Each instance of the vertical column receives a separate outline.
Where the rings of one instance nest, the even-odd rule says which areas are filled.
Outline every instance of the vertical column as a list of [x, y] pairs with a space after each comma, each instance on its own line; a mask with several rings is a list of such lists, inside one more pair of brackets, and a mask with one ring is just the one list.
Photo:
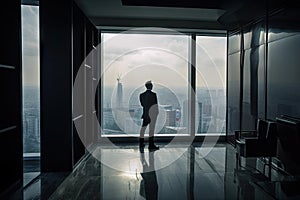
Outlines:
[[240, 29], [235, 31], [228, 32], [228, 36], [227, 62], [227, 141], [234, 144], [235, 140], [234, 139], [234, 133], [236, 130], [240, 130], [240, 107], [241, 93], [240, 95], [241, 87], [241, 33]]
[[194, 137], [195, 135], [195, 120], [196, 112], [195, 114], [196, 106], [196, 34], [192, 34], [191, 36], [190, 47], [190, 52], [189, 75], [189, 99], [190, 97], [189, 106], [189, 111], [190, 113], [189, 118], [190, 116], [189, 122], [190, 136]]
[[86, 19], [85, 27], [86, 35], [86, 47], [85, 45], [86, 50], [85, 69], [85, 96], [86, 98], [85, 103], [85, 107], [86, 127], [86, 144], [89, 148], [92, 143], [93, 135], [93, 113], [92, 102], [92, 98], [95, 98], [92, 96], [93, 82], [93, 72], [94, 68], [92, 60], [92, 56], [91, 52], [93, 49], [93, 43], [92, 36], [93, 26], [90, 21]]
[[85, 17], [84, 15], [77, 5], [73, 1], [73, 82], [75, 85], [75, 78], [79, 83], [78, 90], [73, 90], [73, 122], [73, 166], [80, 162], [80, 160], [85, 153], [85, 147], [82, 142], [81, 137], [83, 137], [85, 133], [85, 121], [84, 108], [85, 90], [83, 82], [84, 82], [84, 74], [80, 68], [82, 65], [85, 58]]
[[0, 12], [1, 12], [0, 23], [2, 27], [0, 34], [0, 92], [1, 96], [0, 101], [0, 150], [1, 154], [0, 161], [0, 174], [1, 178], [0, 185], [0, 198], [4, 191], [6, 191], [15, 183], [21, 183], [22, 177], [22, 139], [21, 116], [22, 111], [21, 102], [22, 101], [21, 94], [21, 34], [20, 30], [21, 26], [21, 5], [20, 1], [10, 0], [1, 3]]
[[99, 70], [98, 61], [99, 57], [98, 50], [99, 52], [97, 45], [98, 47], [98, 29], [95, 27], [93, 27], [93, 52], [93, 64], [94, 68], [93, 73], [93, 91], [95, 91], [95, 96], [93, 96], [95, 103], [94, 107], [93, 108], [93, 133], [94, 133], [93, 137], [93, 141], [94, 143], [97, 142], [100, 131], [99, 128], [98, 117], [96, 116], [99, 116], [99, 102], [98, 102], [100, 98], [99, 97], [98, 83], [99, 77]]
[[59, 2], [48, 0], [44, 0], [40, 2], [40, 22], [41, 56], [40, 60], [41, 64], [41, 137], [41, 172], [56, 171], [71, 171], [72, 169], [72, 110], [72, 84], [73, 80], [72, 73], [72, 0], [68, 0]]

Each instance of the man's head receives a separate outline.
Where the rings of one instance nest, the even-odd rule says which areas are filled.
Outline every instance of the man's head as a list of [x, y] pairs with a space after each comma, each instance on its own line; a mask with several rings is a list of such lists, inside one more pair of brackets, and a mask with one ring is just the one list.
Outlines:
[[151, 81], [150, 79], [149, 82], [148, 80], [145, 84], [145, 87], [150, 90], [152, 90], [153, 86], [152, 82]]

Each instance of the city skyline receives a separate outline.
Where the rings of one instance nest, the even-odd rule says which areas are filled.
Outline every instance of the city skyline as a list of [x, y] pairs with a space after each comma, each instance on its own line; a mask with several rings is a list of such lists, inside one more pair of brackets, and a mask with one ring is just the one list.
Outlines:
[[[136, 89], [134, 88], [128, 89], [118, 78], [116, 91], [115, 93], [113, 87], [104, 87], [103, 100], [102, 99], [103, 113], [103, 134], [138, 134], [142, 120], [141, 119], [142, 108], [139, 102], [138, 97], [141, 92], [145, 90], [144, 86]], [[158, 101], [160, 113], [156, 130], [156, 134], [176, 134], [180, 132], [183, 133], [188, 134], [188, 109], [187, 98], [188, 100], [187, 90], [182, 89], [175, 94], [170, 90], [162, 86], [157, 86], [156, 90], [158, 97]], [[226, 93], [224, 88], [212, 89], [207, 88], [205, 89], [199, 89], [197, 97], [196, 114], [196, 133], [224, 133], [225, 129], [225, 117], [226, 119], [225, 104], [226, 101], [225, 96]], [[177, 99], [178, 96], [186, 97], [186, 99]], [[125, 101], [120, 102], [120, 98]], [[113, 102], [117, 102], [116, 106]], [[214, 101], [215, 105], [211, 105]]]
[[23, 89], [23, 115], [22, 119], [23, 129], [23, 152], [26, 153], [39, 153], [40, 151], [40, 104], [39, 91], [38, 86], [24, 86]]

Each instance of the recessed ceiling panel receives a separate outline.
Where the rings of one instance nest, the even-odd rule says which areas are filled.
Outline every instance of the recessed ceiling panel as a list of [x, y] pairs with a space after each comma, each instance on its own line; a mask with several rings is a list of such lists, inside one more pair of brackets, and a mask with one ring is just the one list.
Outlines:
[[191, 8], [205, 8], [216, 9], [220, 9], [222, 4], [222, 0], [185, 0], [181, 1], [167, 0], [122, 0], [122, 4], [124, 5], [131, 6], [143, 6], [162, 7], [172, 7]]

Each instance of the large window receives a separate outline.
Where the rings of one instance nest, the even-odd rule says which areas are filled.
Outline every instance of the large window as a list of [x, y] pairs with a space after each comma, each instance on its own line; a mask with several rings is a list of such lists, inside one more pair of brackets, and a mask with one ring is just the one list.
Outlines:
[[[139, 94], [147, 89], [144, 85], [146, 81], [151, 80], [154, 85], [153, 91], [157, 93], [159, 108], [159, 114], [156, 126], [155, 133], [160, 135], [181, 134], [185, 135], [190, 133], [189, 129], [191, 118], [189, 109], [194, 108], [189, 106], [190, 95], [189, 91], [192, 83], [190, 73], [191, 64], [192, 46], [192, 34], [186, 34], [128, 33], [108, 33], [101, 33], [102, 49], [102, 75], [101, 79], [102, 91], [102, 135], [135, 135], [139, 134], [142, 121], [141, 117], [142, 113], [142, 108], [139, 101]], [[218, 134], [224, 131], [219, 122], [224, 122], [225, 118], [225, 59], [226, 41], [225, 37], [205, 37], [197, 36], [197, 46], [207, 45], [208, 46], [205, 50], [205, 54], [196, 48], [197, 71], [208, 70], [214, 67], [221, 75], [216, 76], [210, 75], [213, 78], [221, 77], [221, 80], [214, 84], [208, 83], [197, 74], [197, 105], [202, 105], [202, 107], [196, 106], [196, 116], [195, 123], [197, 128], [200, 123], [199, 133], [204, 133], [213, 132]], [[217, 109], [213, 105], [218, 96]], [[215, 128], [207, 130], [209, 125], [215, 125]], [[205, 67], [199, 66], [205, 63]], [[211, 51], [216, 47], [215, 52]], [[215, 92], [217, 96], [211, 94]]]
[[196, 113], [196, 118], [198, 123], [196, 125], [196, 133], [201, 134], [225, 134], [226, 132], [226, 37], [214, 36], [197, 36], [196, 39], [196, 91], [197, 98]]
[[[22, 5], [21, 9], [22, 11], [22, 63], [23, 97], [23, 145], [24, 167], [24, 184], [25, 184], [34, 176], [33, 172], [38, 172], [40, 167], [39, 163], [40, 153], [40, 87], [39, 74], [40, 70], [39, 57], [39, 6], [29, 5]], [[26, 175], [31, 174], [30, 178]]]

